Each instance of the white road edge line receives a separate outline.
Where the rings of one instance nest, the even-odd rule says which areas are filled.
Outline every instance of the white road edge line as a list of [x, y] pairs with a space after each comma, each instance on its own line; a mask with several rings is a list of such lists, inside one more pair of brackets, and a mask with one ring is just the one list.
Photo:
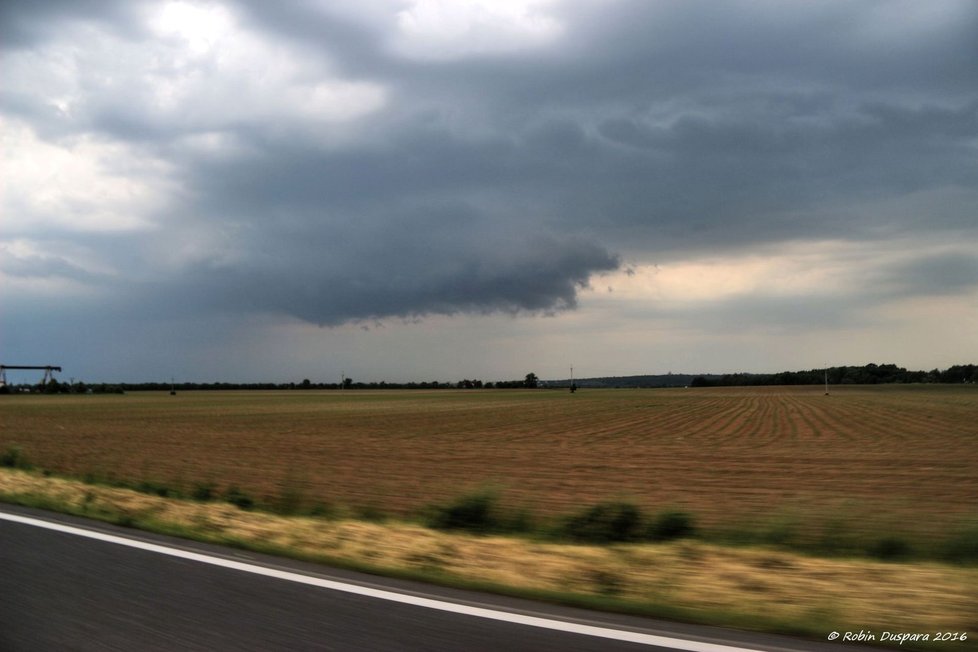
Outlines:
[[0, 512], [0, 520], [28, 525], [179, 558], [274, 578], [367, 597], [482, 618], [577, 634], [694, 652], [759, 652], [752, 649], [675, 638], [557, 620], [465, 605], [340, 582], [184, 550], [28, 517]]

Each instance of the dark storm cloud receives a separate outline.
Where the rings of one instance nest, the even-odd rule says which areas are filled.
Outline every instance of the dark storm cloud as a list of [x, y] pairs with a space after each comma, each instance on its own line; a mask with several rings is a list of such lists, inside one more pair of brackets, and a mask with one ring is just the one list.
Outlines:
[[978, 74], [972, 64], [978, 48], [973, 37], [978, 10], [971, 2], [948, 2], [923, 8], [916, 3], [872, 2], [832, 2], [791, 4], [673, 0], [666, 2], [618, 2], [611, 11], [600, 2], [569, 17], [573, 29], [566, 42], [578, 66], [566, 74], [570, 79], [595, 81], [586, 88], [602, 99], [620, 99], [624, 96], [655, 100], [702, 90], [740, 90], [747, 97], [764, 88], [841, 91], [920, 93], [965, 93]]
[[327, 253], [294, 249], [280, 264], [191, 269], [178, 295], [170, 300], [196, 310], [282, 312], [320, 325], [334, 325], [351, 319], [362, 320], [389, 317], [413, 317], [431, 313], [553, 311], [575, 307], [577, 291], [596, 270], [615, 268], [618, 262], [605, 251], [585, 242], [532, 241], [517, 251], [510, 249], [505, 254], [489, 255], [463, 244], [446, 250], [426, 252], [423, 241], [417, 236], [412, 243], [414, 251], [400, 251], [383, 245], [379, 256], [367, 246], [360, 250], [360, 262]]
[[[595, 274], [619, 268], [619, 256], [650, 260], [804, 239], [868, 239], [954, 229], [974, 234], [973, 209], [966, 207], [978, 184], [978, 44], [978, 5], [948, 2], [924, 16], [902, 16], [900, 4], [835, 2], [802, 5], [646, 1], [554, 6], [564, 33], [548, 46], [450, 58], [412, 56], [398, 49], [393, 16], [378, 20], [314, 3], [237, 3], [244, 24], [343, 77], [384, 88], [385, 105], [357, 122], [325, 126], [308, 115], [265, 114], [191, 120], [195, 97], [183, 111], [163, 112], [124, 84], [83, 96], [69, 119], [53, 109], [42, 93], [5, 92], [2, 110], [26, 120], [43, 136], [88, 133], [131, 144], [172, 164], [172, 183], [182, 191], [159, 220], [167, 226], [157, 239], [133, 244], [148, 262], [157, 249], [206, 248], [179, 265], [136, 273], [130, 301], [238, 312], [286, 313], [314, 323], [455, 312], [550, 311], [574, 307], [577, 291]], [[88, 19], [133, 39], [140, 31], [133, 14], [104, 5], [5, 3], [1, 18], [13, 47], [43, 46], [59, 37], [56, 25]], [[181, 137], [217, 130], [241, 146], [216, 156], [183, 146]], [[922, 273], [963, 289], [970, 267], [951, 263]], [[912, 195], [926, 198], [916, 211], [892, 213], [873, 206]], [[83, 80], [106, 72], [77, 70]], [[105, 257], [121, 259], [106, 246]]]
[[356, 217], [329, 218], [301, 212], [288, 212], [280, 221], [261, 213], [239, 213], [240, 225], [224, 238], [215, 257], [189, 266], [180, 275], [133, 286], [126, 293], [132, 303], [154, 311], [153, 305], [176, 306], [178, 310], [286, 313], [316, 324], [335, 325], [345, 321], [467, 312], [551, 312], [575, 307], [576, 295], [594, 273], [617, 269], [619, 259], [600, 246], [578, 238], [557, 236], [531, 228], [515, 226], [516, 239], [474, 208], [458, 204], [441, 205], [426, 204], [383, 212], [367, 203], [356, 209]]
[[[419, 130], [419, 121], [398, 121], [399, 138], [446, 139], [454, 126], [438, 119], [450, 109], [469, 118], [471, 128], [497, 135], [496, 147], [470, 142], [419, 159], [431, 169], [481, 170], [484, 192], [512, 204], [547, 206], [536, 218], [558, 228], [583, 232], [615, 248], [659, 253], [806, 238], [879, 237], [880, 218], [855, 212], [847, 204], [934, 188], [975, 187], [978, 180], [974, 139], [978, 134], [978, 104], [975, 100], [978, 8], [962, 3], [950, 3], [922, 16], [900, 16], [897, 8], [880, 3], [771, 7], [752, 3], [626, 2], [598, 8], [568, 5], [558, 14], [567, 31], [555, 46], [529, 56], [472, 57], [450, 62], [410, 61], [390, 56], [380, 31], [359, 43], [350, 57], [342, 40], [316, 39], [309, 14], [272, 20], [276, 30], [302, 35], [345, 65], [395, 85], [403, 112], [428, 110], [429, 123]], [[943, 226], [920, 215], [882, 225], [895, 231]], [[952, 224], [962, 221], [958, 214], [945, 216]]]

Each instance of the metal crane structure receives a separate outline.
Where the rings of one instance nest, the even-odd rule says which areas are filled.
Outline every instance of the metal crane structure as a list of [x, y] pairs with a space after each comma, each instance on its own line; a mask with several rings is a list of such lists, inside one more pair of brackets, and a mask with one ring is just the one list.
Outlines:
[[0, 386], [7, 386], [6, 370], [44, 370], [42, 385], [46, 385], [49, 381], [53, 379], [53, 372], [62, 372], [62, 367], [53, 365], [35, 366], [11, 365], [4, 365], [0, 364]]

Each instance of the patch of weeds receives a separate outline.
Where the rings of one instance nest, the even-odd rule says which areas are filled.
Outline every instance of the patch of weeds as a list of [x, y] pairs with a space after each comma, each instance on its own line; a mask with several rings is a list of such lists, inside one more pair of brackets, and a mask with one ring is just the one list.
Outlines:
[[831, 520], [824, 524], [820, 537], [813, 543], [814, 553], [830, 556], [842, 556], [860, 553], [859, 546], [855, 545], [849, 524], [841, 520]]
[[328, 503], [316, 502], [309, 508], [308, 512], [309, 516], [325, 519], [334, 519], [338, 518], [341, 512], [335, 505]]
[[668, 541], [693, 536], [697, 532], [693, 517], [685, 512], [677, 511], [666, 511], [661, 513], [649, 524], [646, 534], [647, 539], [653, 541]]
[[203, 511], [192, 516], [191, 521], [193, 524], [193, 528], [203, 532], [207, 532], [211, 533], [215, 532], [219, 533], [224, 531], [225, 527], [221, 524], [211, 519], [206, 512]]
[[677, 551], [681, 559], [690, 563], [701, 563], [706, 557], [706, 556], [702, 548], [692, 543], [685, 543], [680, 544]]
[[424, 570], [434, 571], [441, 570], [444, 565], [444, 559], [438, 554], [431, 552], [416, 552], [408, 555], [403, 559], [409, 564]]
[[34, 469], [32, 465], [21, 447], [17, 445], [12, 445], [0, 454], [0, 467], [27, 470]]
[[753, 563], [755, 567], [765, 570], [769, 570], [786, 571], [796, 569], [796, 564], [790, 558], [778, 555], [771, 554], [761, 557]]
[[714, 529], [704, 535], [705, 539], [724, 545], [739, 547], [757, 545], [764, 541], [763, 536], [760, 530], [754, 527], [740, 523], [733, 525], [724, 525]]
[[615, 596], [621, 594], [624, 582], [619, 574], [605, 570], [597, 569], [590, 573], [589, 581], [596, 588], [596, 593], [606, 596]]
[[796, 522], [790, 519], [780, 519], [772, 522], [764, 530], [761, 535], [761, 541], [766, 544], [784, 547], [790, 547], [797, 542], [798, 530]]
[[978, 524], [972, 524], [961, 528], [950, 536], [943, 544], [940, 551], [940, 557], [947, 561], [960, 564], [978, 564]]
[[881, 539], [867, 549], [870, 556], [886, 561], [895, 561], [905, 559], [911, 556], [913, 552], [911, 545], [904, 539], [897, 537], [886, 537]]
[[500, 522], [498, 514], [497, 503], [498, 497], [495, 492], [488, 490], [484, 490], [462, 496], [450, 504], [432, 506], [424, 523], [431, 528], [441, 530], [458, 530], [479, 533], [486, 533], [500, 530]]
[[770, 590], [770, 586], [763, 581], [754, 577], [746, 576], [744, 577], [739, 577], [736, 581], [736, 585], [741, 591], [749, 593], [765, 593]]
[[642, 514], [638, 507], [628, 502], [606, 502], [594, 506], [567, 518], [558, 533], [577, 542], [602, 543], [635, 541], [642, 538]]
[[86, 484], [121, 488], [136, 489], [132, 484], [118, 478], [112, 473], [107, 473], [101, 470], [95, 470], [93, 471], [87, 471], [79, 478]]
[[835, 627], [846, 619], [844, 614], [840, 611], [838, 606], [834, 603], [820, 601], [806, 610], [802, 617], [793, 622], [784, 623], [780, 628], [787, 634], [797, 634], [803, 636], [810, 636], [827, 631], [834, 631]]
[[217, 498], [217, 488], [215, 484], [211, 482], [206, 483], [195, 483], [191, 491], [190, 497], [195, 501], [206, 502], [213, 500]]
[[227, 489], [224, 497], [225, 501], [243, 510], [251, 510], [255, 505], [254, 499], [236, 486], [232, 486]]
[[381, 557], [381, 553], [377, 550], [372, 548], [367, 548], [359, 551], [361, 557], [366, 560], [372, 560], [377, 559]]
[[305, 499], [303, 492], [297, 487], [291, 484], [287, 484], [282, 490], [279, 495], [272, 499], [268, 507], [271, 512], [286, 516], [295, 515], [303, 513], [303, 506]]
[[502, 513], [498, 515], [500, 532], [514, 534], [525, 534], [534, 532], [538, 529], [536, 519], [534, 515], [529, 509], [522, 508], [508, 513]]
[[62, 501], [42, 493], [27, 492], [21, 493], [12, 493], [0, 492], [0, 500], [14, 504], [52, 511], [58, 511], [68, 513], [72, 513], [71, 506]]
[[381, 523], [387, 520], [387, 514], [375, 505], [365, 505], [361, 506], [353, 507], [353, 514], [356, 519], [369, 522]]
[[165, 498], [178, 498], [182, 495], [179, 491], [162, 483], [151, 481], [139, 481], [132, 488], [138, 492], [157, 496]]

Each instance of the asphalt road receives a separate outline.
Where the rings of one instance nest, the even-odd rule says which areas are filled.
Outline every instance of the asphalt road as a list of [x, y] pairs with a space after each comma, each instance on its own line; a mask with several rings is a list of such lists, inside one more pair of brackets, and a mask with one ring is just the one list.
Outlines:
[[[704, 652], [740, 652], [744, 650], [813, 650], [819, 652], [854, 651], [858, 648], [568, 609], [332, 569], [153, 535], [25, 508], [2, 506], [0, 510], [0, 651], [96, 650], [155, 651], [231, 650], [282, 651], [314, 650], [521, 651], [618, 651], [682, 649]], [[39, 527], [39, 522], [55, 524], [61, 531]], [[638, 637], [644, 643], [616, 639]]]

